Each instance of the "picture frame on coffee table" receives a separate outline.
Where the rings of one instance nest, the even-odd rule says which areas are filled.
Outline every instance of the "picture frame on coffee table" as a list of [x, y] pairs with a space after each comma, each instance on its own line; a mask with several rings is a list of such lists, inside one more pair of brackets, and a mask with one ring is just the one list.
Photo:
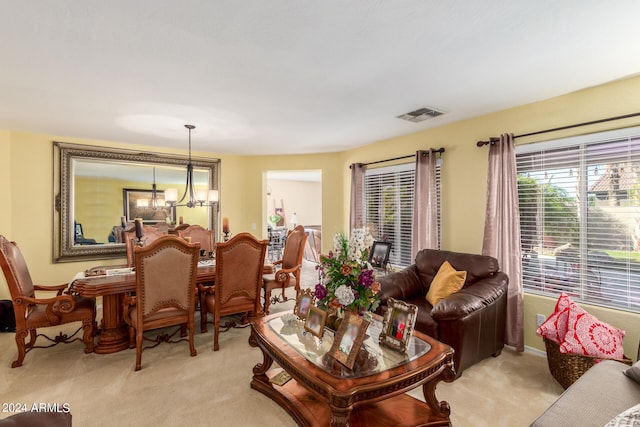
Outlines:
[[314, 306], [309, 306], [304, 326], [304, 330], [319, 338], [322, 338], [324, 333], [324, 329], [327, 317], [327, 312], [318, 308]]
[[390, 298], [387, 301], [388, 309], [384, 316], [382, 330], [379, 336], [379, 340], [380, 344], [398, 351], [405, 353], [407, 352], [408, 345], [414, 330], [418, 306]]
[[357, 315], [347, 311], [344, 318], [335, 334], [333, 343], [328, 353], [336, 360], [348, 368], [352, 370], [358, 353], [364, 341], [366, 332], [370, 322]]
[[295, 306], [293, 311], [296, 316], [300, 319], [306, 319], [310, 307], [315, 306], [315, 297], [311, 289], [305, 289], [299, 293], [298, 297], [297, 297]]

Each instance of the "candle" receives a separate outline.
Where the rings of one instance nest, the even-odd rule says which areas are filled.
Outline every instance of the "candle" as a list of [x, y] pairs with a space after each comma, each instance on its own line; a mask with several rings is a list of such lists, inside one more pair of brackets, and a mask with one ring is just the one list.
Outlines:
[[227, 233], [230, 231], [229, 226], [229, 218], [225, 217], [222, 220], [222, 229], [223, 233]]
[[143, 222], [142, 218], [135, 218], [135, 234], [138, 239], [141, 239], [143, 236]]
[[127, 217], [123, 216], [121, 218], [121, 225], [124, 229], [125, 228], [127, 224], [126, 218]]
[[183, 223], [183, 216], [180, 216], [179, 219], [179, 224], [182, 225]]

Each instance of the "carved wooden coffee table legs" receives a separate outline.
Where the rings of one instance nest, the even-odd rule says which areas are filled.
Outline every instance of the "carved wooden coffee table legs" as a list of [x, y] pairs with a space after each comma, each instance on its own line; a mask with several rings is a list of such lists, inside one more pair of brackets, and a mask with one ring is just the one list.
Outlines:
[[453, 382], [455, 379], [455, 371], [453, 367], [453, 361], [451, 360], [443, 366], [442, 374], [423, 384], [423, 392], [425, 401], [433, 413], [440, 417], [447, 418], [450, 416], [450, 407], [447, 401], [439, 402], [435, 395], [435, 392], [437, 384], [442, 381], [449, 382]]
[[101, 331], [98, 338], [98, 342], [94, 350], [97, 354], [109, 354], [124, 350], [129, 348], [129, 344], [128, 329], [123, 317], [123, 311], [122, 307], [124, 294], [110, 294], [103, 296], [103, 315], [101, 323]]

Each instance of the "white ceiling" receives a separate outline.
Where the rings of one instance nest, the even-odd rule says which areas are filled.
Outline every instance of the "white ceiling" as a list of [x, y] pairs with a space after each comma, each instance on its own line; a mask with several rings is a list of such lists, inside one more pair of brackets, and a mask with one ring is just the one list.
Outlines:
[[[220, 153], [253, 154], [300, 153], [336, 151], [547, 98], [640, 73], [640, 2], [636, 0], [599, 1], [593, 0], [482, 1], [460, 0], [322, 0], [209, 0], [195, 1], [2, 0], [0, 12], [0, 128], [168, 147], [186, 147], [185, 123], [194, 123], [193, 150]], [[418, 124], [398, 120], [395, 116], [425, 106], [445, 110], [448, 114]]]

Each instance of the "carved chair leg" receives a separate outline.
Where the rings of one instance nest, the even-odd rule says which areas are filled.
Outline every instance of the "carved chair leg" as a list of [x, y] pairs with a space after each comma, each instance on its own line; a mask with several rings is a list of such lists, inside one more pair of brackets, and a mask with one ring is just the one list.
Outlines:
[[195, 348], [194, 339], [194, 335], [195, 331], [194, 330], [195, 326], [195, 322], [192, 318], [189, 322], [189, 327], [188, 325], [189, 333], [189, 341], [190, 353], [192, 357], [197, 355], [197, 352]]
[[17, 360], [12, 363], [12, 368], [14, 368], [22, 366], [23, 361], [25, 357], [26, 352], [25, 347], [25, 340], [28, 334], [28, 330], [19, 330], [21, 331], [16, 331], [15, 338], [17, 346], [18, 352], [18, 356]]
[[84, 332], [83, 335], [83, 341], [85, 344], [85, 353], [92, 353], [94, 350], [94, 334], [93, 327], [95, 322], [91, 319], [87, 319], [82, 321], [83, 325], [82, 328]]
[[267, 289], [265, 289], [265, 297], [264, 308], [264, 312], [267, 316], [269, 314], [269, 310], [271, 295], [271, 290]]
[[215, 313], [214, 316], [214, 351], [218, 351], [219, 349], [218, 339], [219, 335], [220, 320], [220, 316], [219, 313]]
[[36, 329], [30, 329], [29, 332], [30, 339], [29, 342], [26, 347], [28, 348], [32, 348], [35, 344], [37, 337], [37, 333]]
[[205, 295], [204, 293], [201, 293], [200, 298], [200, 325], [201, 333], [205, 333], [208, 331], [207, 326], [207, 315], [208, 311], [206, 306]]
[[137, 330], [136, 333], [136, 362], [135, 371], [139, 371], [141, 368], [141, 359], [142, 351], [143, 335], [142, 330]]

